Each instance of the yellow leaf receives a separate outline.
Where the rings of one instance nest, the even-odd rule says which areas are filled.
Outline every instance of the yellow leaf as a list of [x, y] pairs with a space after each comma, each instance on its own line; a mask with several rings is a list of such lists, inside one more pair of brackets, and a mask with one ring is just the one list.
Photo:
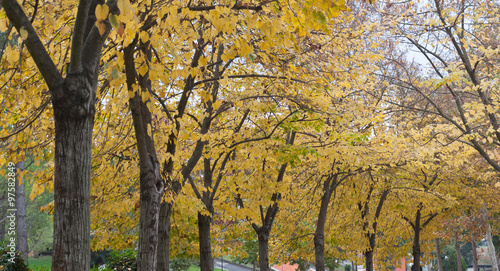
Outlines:
[[143, 31], [140, 33], [140, 37], [141, 41], [145, 43], [149, 41], [149, 34], [147, 32]]
[[132, 21], [134, 18], [134, 12], [133, 8], [130, 3], [129, 0], [118, 0], [117, 3], [117, 5], [120, 11], [120, 17], [123, 19], [121, 20], [126, 22], [128, 21]]
[[141, 96], [143, 104], [144, 103], [145, 103], [149, 100], [150, 96], [148, 92], [142, 92]]
[[20, 32], [21, 38], [24, 40], [26, 40], [28, 36], [28, 32], [27, 32], [24, 27], [25, 26], [21, 27]]
[[98, 27], [99, 32], [101, 36], [105, 33], [106, 29], [106, 27], [104, 23], [102, 22], [96, 21], [95, 26]]
[[200, 66], [206, 66], [207, 64], [207, 58], [206, 58], [202, 56], [201, 58], [200, 56], [199, 62]]
[[6, 32], [8, 29], [9, 25], [9, 21], [6, 17], [4, 18], [0, 18], [0, 32]]
[[60, 35], [63, 36], [64, 36], [69, 32], [71, 28], [67, 25], [65, 25], [60, 31]]
[[105, 4], [101, 5], [99, 3], [96, 7], [95, 11], [96, 19], [99, 21], [105, 20], [107, 18], [109, 11], [109, 7]]
[[148, 71], [148, 69], [147, 65], [144, 64], [140, 66], [139, 69], [139, 73], [141, 76], [145, 76]]

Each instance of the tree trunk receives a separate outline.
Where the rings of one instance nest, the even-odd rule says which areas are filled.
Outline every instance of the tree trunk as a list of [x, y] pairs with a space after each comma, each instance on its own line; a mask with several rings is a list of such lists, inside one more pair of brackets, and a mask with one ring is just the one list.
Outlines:
[[374, 254], [372, 249], [367, 249], [364, 254], [365, 258], [366, 271], [373, 271], [373, 254]]
[[[135, 92], [133, 97], [129, 99], [129, 107], [131, 111], [136, 138], [138, 152], [139, 156], [140, 174], [140, 207], [139, 238], [137, 258], [138, 271], [147, 271], [156, 270], [157, 264], [158, 234], [160, 207], [164, 185], [160, 172], [160, 165], [157, 159], [155, 145], [152, 132], [152, 115], [147, 106], [147, 101], [142, 100], [142, 93], [148, 93], [151, 89], [151, 83], [148, 72], [142, 76], [137, 74], [134, 61], [134, 55], [136, 42], [134, 42], [126, 47], [124, 51], [127, 88], [131, 91], [135, 91], [133, 86], [137, 81], [140, 89]], [[140, 47], [149, 62], [151, 58], [151, 51], [150, 44], [141, 42]]]
[[270, 270], [269, 265], [269, 256], [268, 258], [269, 252], [269, 235], [265, 231], [261, 231], [258, 235], [259, 251], [259, 265], [260, 271], [266, 271]]
[[476, 241], [473, 235], [471, 233], [470, 240], [472, 247], [473, 265], [473, 271], [478, 271], [478, 263], [477, 250]]
[[[269, 237], [272, 229], [273, 223], [276, 217], [279, 210], [278, 201], [281, 197], [281, 193], [273, 193], [271, 200], [274, 203], [268, 207], [264, 217], [264, 212], [262, 204], [259, 206], [260, 208], [262, 224], [260, 227], [256, 224], [252, 222], [252, 226], [258, 237], [259, 249], [259, 261], [260, 271], [266, 271], [270, 270], [269, 265]], [[287, 162], [281, 165], [276, 182], [276, 183], [280, 183], [283, 179], [287, 168]], [[294, 144], [295, 136], [295, 132], [291, 132], [287, 134], [287, 144], [292, 145]]]
[[[379, 200], [376, 210], [374, 220], [372, 224], [372, 228], [373, 232], [369, 232], [364, 235], [368, 237], [369, 244], [369, 248], [366, 252], [365, 250], [366, 271], [373, 271], [374, 265], [374, 252], [376, 244], [377, 230], [378, 220], [380, 216], [384, 203], [390, 191], [391, 190], [385, 189], [387, 190], [384, 190]], [[368, 209], [368, 206], [365, 206], [366, 209]], [[366, 228], [365, 231], [366, 233]]]
[[211, 222], [212, 220], [210, 216], [203, 215], [200, 213], [198, 213], [198, 220], [200, 251], [200, 263], [201, 271], [214, 271], [214, 263], [212, 255], [211, 242], [211, 234], [210, 236]]
[[436, 247], [436, 251], [438, 266], [438, 271], [443, 271], [443, 268], [441, 256], [440, 243], [438, 238], [435, 238]]
[[461, 247], [458, 235], [455, 238], [455, 245], [456, 255], [457, 271], [462, 271], [462, 260], [460, 247]]
[[325, 247], [324, 242], [325, 230], [325, 226], [327, 215], [328, 206], [330, 202], [331, 195], [330, 190], [330, 180], [325, 180], [324, 187], [324, 193], [322, 197], [321, 202], [320, 208], [318, 216], [317, 224], [314, 236], [315, 256], [315, 267], [317, 271], [325, 271], [325, 257], [324, 253]]
[[63, 271], [88, 271], [90, 267], [90, 182], [92, 138], [95, 110], [95, 100], [96, 94], [99, 62], [103, 46], [111, 29], [110, 23], [106, 24], [104, 33], [100, 33], [94, 24], [95, 20], [94, 12], [96, 1], [80, 1], [78, 8], [72, 40], [70, 61], [65, 79], [60, 73], [60, 69], [55, 65], [28, 18], [17, 1], [13, 0], [3, 0], [2, 5], [8, 18], [20, 33], [23, 28], [27, 33], [27, 38], [24, 42], [40, 73], [43, 77], [51, 94], [55, 125], [54, 180], [54, 230], [52, 270]]
[[158, 261], [156, 271], [169, 271], [169, 261], [170, 257], [169, 248], [170, 241], [171, 221], [171, 214], [173, 207], [172, 203], [166, 202], [162, 202], [160, 209], [160, 221], [158, 233]]
[[495, 271], [499, 271], [498, 262], [496, 257], [495, 248], [492, 240], [492, 236], [491, 227], [488, 223], [487, 227], [486, 238], [487, 241], [489, 254], [491, 258], [492, 264], [492, 270]]
[[414, 228], [414, 237], [412, 249], [413, 261], [412, 271], [420, 271], [421, 248], [420, 247], [420, 233], [421, 229], [420, 225], [421, 213], [420, 207], [417, 211]]
[[[28, 263], [28, 255], [29, 251], [28, 242], [27, 230], [26, 217], [25, 192], [24, 185], [24, 178], [22, 178], [16, 173], [16, 189], [15, 193], [16, 203], [17, 229], [17, 250], [21, 252], [22, 256], [26, 263]], [[24, 162], [20, 162], [16, 163], [16, 169], [21, 172], [24, 171]]]
[[54, 232], [52, 270], [65, 271], [75, 271], [79, 270], [86, 271], [90, 270], [90, 184], [92, 135], [94, 119], [95, 86], [91, 84], [91, 80], [97, 77], [87, 74], [69, 74], [64, 81], [63, 91], [53, 97], [53, 102], [55, 125], [55, 157], [54, 180]]

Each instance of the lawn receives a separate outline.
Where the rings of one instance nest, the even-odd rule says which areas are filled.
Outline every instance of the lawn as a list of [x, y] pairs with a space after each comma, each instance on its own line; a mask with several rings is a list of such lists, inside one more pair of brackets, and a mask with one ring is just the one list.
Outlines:
[[[200, 271], [200, 267], [198, 266], [192, 266], [187, 270], [190, 271]], [[215, 268], [214, 271], [222, 271], [221, 269]]]
[[[49, 256], [42, 256], [44, 257], [34, 258], [30, 258], [29, 261], [29, 268], [30, 268], [34, 271], [50, 271], [51, 267], [51, 257]], [[192, 266], [187, 270], [190, 271], [200, 271], [200, 267], [196, 266]], [[215, 268], [215, 271], [221, 271], [223, 270], [219, 269]]]
[[[51, 257], [49, 256], [42, 256], [44, 257], [34, 258], [30, 258], [29, 261], [29, 268], [30, 268], [34, 271], [50, 271], [51, 267]], [[200, 271], [200, 267], [196, 266], [192, 266], [187, 270], [190, 271]], [[223, 270], [219, 269], [215, 268], [215, 271], [221, 271]]]
[[51, 260], [52, 260], [51, 256], [41, 256], [43, 257], [35, 258], [30, 258], [29, 261], [29, 268], [33, 270], [34, 271], [50, 271], [51, 269]]

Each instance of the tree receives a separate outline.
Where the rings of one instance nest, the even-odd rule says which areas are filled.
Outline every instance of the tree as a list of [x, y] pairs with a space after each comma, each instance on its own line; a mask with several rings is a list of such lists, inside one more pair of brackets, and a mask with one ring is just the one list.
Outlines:
[[[393, 91], [383, 91], [375, 95], [404, 110], [410, 110], [421, 116], [436, 121], [432, 128], [435, 138], [444, 144], [449, 144], [457, 140], [473, 148], [495, 171], [500, 172], [500, 167], [496, 159], [497, 153], [496, 147], [500, 138], [498, 116], [498, 100], [495, 84], [491, 84], [498, 73], [496, 52], [497, 44], [491, 37], [497, 33], [498, 23], [493, 15], [498, 8], [498, 3], [470, 1], [446, 2], [436, 1], [424, 1], [420, 4], [412, 3], [394, 6], [378, 12], [388, 18], [393, 18], [394, 25], [387, 24], [393, 37], [410, 50], [416, 51], [422, 59], [422, 64], [402, 58], [390, 57], [390, 62], [401, 69], [396, 74], [383, 73], [384, 78], [392, 85], [400, 88], [400, 93], [407, 93], [401, 97], [392, 96]], [[399, 73], [399, 77], [393, 76]]]
[[[54, 252], [52, 270], [88, 270], [90, 261], [90, 181], [92, 134], [94, 119], [96, 94], [99, 62], [103, 45], [111, 28], [109, 22], [104, 24], [104, 33], [100, 33], [98, 27], [94, 25], [95, 19], [94, 12], [98, 1], [80, 1], [74, 25], [70, 59], [65, 78], [50, 56], [33, 25], [38, 8], [42, 8], [38, 1], [34, 6], [31, 20], [27, 17], [22, 8], [15, 0], [7, 0], [2, 2], [3, 8], [8, 18], [23, 39], [25, 45], [44, 79], [50, 92], [54, 112], [55, 136], [54, 207]], [[119, 9], [114, 6], [114, 13]]]

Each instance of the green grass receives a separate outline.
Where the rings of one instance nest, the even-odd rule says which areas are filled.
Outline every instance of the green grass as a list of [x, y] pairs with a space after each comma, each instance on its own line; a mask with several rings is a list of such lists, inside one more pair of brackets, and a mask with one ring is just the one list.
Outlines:
[[[187, 270], [190, 271], [200, 271], [200, 267], [198, 266], [192, 266]], [[222, 271], [221, 269], [215, 268], [214, 271]]]
[[35, 258], [30, 258], [29, 261], [29, 268], [35, 271], [50, 271], [51, 269], [51, 263], [52, 259], [51, 256], [41, 256], [43, 257]]
[[[34, 271], [50, 271], [51, 267], [51, 257], [49, 256], [41, 256], [43, 257], [35, 258], [30, 258], [29, 261], [29, 268], [33, 270]], [[187, 270], [190, 271], [200, 271], [200, 267], [196, 266], [192, 266]], [[215, 271], [221, 271], [223, 270], [219, 269], [215, 268]]]

